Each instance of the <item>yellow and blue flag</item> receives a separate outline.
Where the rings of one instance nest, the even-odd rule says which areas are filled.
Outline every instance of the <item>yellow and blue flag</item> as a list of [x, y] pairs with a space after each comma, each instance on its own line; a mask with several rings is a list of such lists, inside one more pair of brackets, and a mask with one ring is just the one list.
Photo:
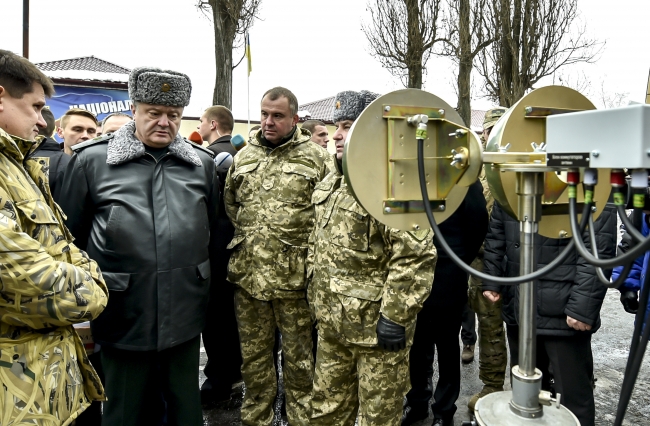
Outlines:
[[248, 73], [249, 77], [252, 70], [252, 60], [250, 42], [250, 37], [248, 33], [246, 35], [246, 41], [245, 54], [247, 58], [248, 69]]

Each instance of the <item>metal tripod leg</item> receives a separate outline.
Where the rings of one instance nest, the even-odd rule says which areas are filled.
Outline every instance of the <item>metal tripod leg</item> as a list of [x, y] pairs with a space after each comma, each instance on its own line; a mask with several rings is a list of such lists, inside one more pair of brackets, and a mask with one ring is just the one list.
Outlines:
[[[553, 406], [543, 406], [540, 402], [540, 397], [542, 374], [536, 367], [536, 298], [534, 281], [520, 284], [519, 294], [519, 365], [512, 367], [512, 391], [492, 393], [480, 399], [477, 403], [475, 409], [476, 420], [479, 425], [490, 426], [521, 425], [523, 419], [536, 424], [547, 425], [579, 425], [577, 418], [567, 409], [558, 403]], [[544, 172], [517, 172], [518, 213], [520, 220], [520, 275], [532, 273], [536, 263], [534, 247], [534, 237], [537, 232], [538, 223], [541, 218], [541, 198], [544, 192]], [[548, 397], [544, 403], [549, 404]]]

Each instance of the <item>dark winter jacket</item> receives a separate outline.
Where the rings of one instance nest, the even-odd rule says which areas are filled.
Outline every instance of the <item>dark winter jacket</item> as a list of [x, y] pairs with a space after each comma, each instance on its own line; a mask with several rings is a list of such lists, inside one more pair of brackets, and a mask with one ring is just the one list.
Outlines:
[[30, 156], [30, 158], [46, 157], [49, 158], [48, 177], [50, 190], [54, 199], [57, 204], [60, 204], [60, 188], [67, 165], [70, 160], [70, 156], [64, 153], [59, 143], [50, 138], [45, 138], [41, 145]]
[[[439, 225], [442, 235], [455, 253], [468, 264], [475, 258], [484, 240], [488, 226], [488, 213], [481, 183], [478, 181], [470, 186], [465, 198], [457, 210], [446, 220]], [[436, 236], [434, 241], [438, 254], [438, 260], [435, 270], [433, 285], [430, 295], [425, 304], [426, 308], [433, 307], [450, 312], [462, 313], [462, 308], [467, 302], [468, 274], [455, 264], [439, 244]]]
[[[537, 333], [541, 335], [573, 335], [580, 332], [569, 327], [566, 322], [568, 316], [590, 325], [592, 334], [600, 327], [600, 311], [607, 289], [598, 279], [594, 268], [574, 251], [561, 265], [537, 282]], [[520, 223], [511, 217], [496, 203], [492, 213], [485, 248], [485, 272], [496, 277], [505, 277], [520, 276]], [[617, 225], [616, 212], [614, 207], [607, 205], [595, 223], [595, 232], [599, 254], [603, 259], [615, 256]], [[501, 293], [503, 300], [503, 320], [510, 325], [517, 325], [519, 312], [518, 297], [519, 286], [501, 286], [497, 283], [483, 282], [483, 291], [489, 290]], [[570, 239], [553, 239], [536, 235], [534, 242], [537, 261], [536, 269], [546, 266], [560, 254], [568, 243]], [[584, 238], [587, 247], [590, 247], [586, 232]]]
[[62, 190], [66, 195], [61, 205], [68, 218], [66, 222], [76, 241], [100, 267], [110, 293], [108, 307], [92, 324], [95, 341], [104, 345], [132, 351], [164, 350], [196, 337], [204, 327], [210, 284], [210, 238], [214, 238], [219, 199], [218, 180], [211, 152], [178, 136], [168, 147], [168, 152], [157, 161], [134, 136], [135, 122], [130, 122], [111, 135], [76, 145], [64, 178]]
[[[234, 227], [231, 223], [225, 212], [225, 210], [223, 198], [221, 198], [219, 208], [219, 213], [217, 229], [217, 248], [222, 255], [230, 256], [229, 255], [230, 250], [226, 250], [226, 246], [230, 243], [234, 235]], [[212, 142], [207, 148], [215, 154], [215, 157], [222, 152], [226, 152], [230, 154], [234, 157], [237, 153], [237, 151], [231, 143], [231, 135], [225, 135]], [[217, 173], [219, 177], [220, 185], [219, 192], [223, 194], [226, 176], [228, 170], [221, 171], [218, 168]]]

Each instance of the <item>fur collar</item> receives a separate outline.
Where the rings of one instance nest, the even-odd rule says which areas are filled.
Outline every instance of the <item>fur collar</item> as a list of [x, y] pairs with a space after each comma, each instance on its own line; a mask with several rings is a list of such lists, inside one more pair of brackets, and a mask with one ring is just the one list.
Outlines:
[[[135, 122], [131, 121], [123, 126], [113, 134], [113, 137], [109, 140], [107, 150], [107, 164], [114, 165], [119, 165], [140, 157], [145, 154], [145, 149], [143, 143], [135, 137]], [[196, 166], [201, 167], [202, 163], [199, 157], [189, 143], [184, 140], [179, 134], [175, 138], [168, 147], [170, 153], [178, 158]]]

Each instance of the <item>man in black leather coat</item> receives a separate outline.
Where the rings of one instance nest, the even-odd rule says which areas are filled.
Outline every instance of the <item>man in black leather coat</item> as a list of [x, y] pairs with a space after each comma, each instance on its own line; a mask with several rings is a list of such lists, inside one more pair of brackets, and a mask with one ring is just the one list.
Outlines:
[[[232, 385], [241, 378], [241, 365], [242, 361], [234, 305], [234, 284], [227, 281], [227, 268], [232, 251], [226, 248], [234, 235], [234, 227], [225, 213], [223, 201], [221, 199], [217, 224], [216, 245], [212, 259], [212, 284], [206, 324], [202, 334], [204, 345], [208, 359], [204, 371], [206, 379], [201, 388], [201, 402], [206, 404], [230, 399]], [[231, 135], [234, 125], [234, 120], [231, 111], [224, 106], [216, 105], [206, 109], [200, 119], [200, 124], [197, 129], [202, 138], [211, 143], [206, 147], [216, 155], [226, 152], [233, 157], [238, 153], [231, 143]], [[222, 193], [230, 162], [224, 162], [228, 167], [218, 166], [217, 170], [220, 180], [220, 192]]]
[[[461, 379], [459, 335], [464, 307], [467, 303], [468, 295], [468, 274], [455, 264], [434, 237], [434, 243], [438, 251], [438, 258], [431, 292], [418, 316], [413, 345], [410, 351], [410, 376], [412, 389], [407, 394], [407, 404], [401, 425], [406, 426], [428, 417], [428, 404], [433, 395], [433, 400], [431, 406], [434, 417], [433, 425], [442, 426], [453, 425], [453, 417], [457, 408], [455, 402], [459, 396]], [[475, 258], [484, 240], [488, 225], [488, 213], [481, 183], [477, 181], [469, 187], [468, 193], [459, 208], [446, 220], [440, 224], [441, 233], [455, 253], [468, 264]], [[434, 393], [432, 388], [433, 364], [436, 347], [438, 351], [439, 379]]]
[[160, 420], [161, 392], [167, 404], [168, 424], [197, 426], [203, 424], [198, 385], [200, 334], [204, 326], [210, 287], [210, 249], [218, 214], [219, 184], [211, 152], [187, 141], [178, 135], [183, 109], [189, 102], [191, 86], [188, 76], [176, 72], [151, 68], [136, 68], [130, 73], [129, 90], [134, 120], [104, 137], [76, 145], [63, 182], [62, 191], [67, 195], [61, 204], [68, 217], [67, 224], [78, 244], [99, 264], [110, 292], [108, 308], [92, 325], [95, 342], [101, 344], [107, 400], [104, 404], [103, 426], [150, 425]]

